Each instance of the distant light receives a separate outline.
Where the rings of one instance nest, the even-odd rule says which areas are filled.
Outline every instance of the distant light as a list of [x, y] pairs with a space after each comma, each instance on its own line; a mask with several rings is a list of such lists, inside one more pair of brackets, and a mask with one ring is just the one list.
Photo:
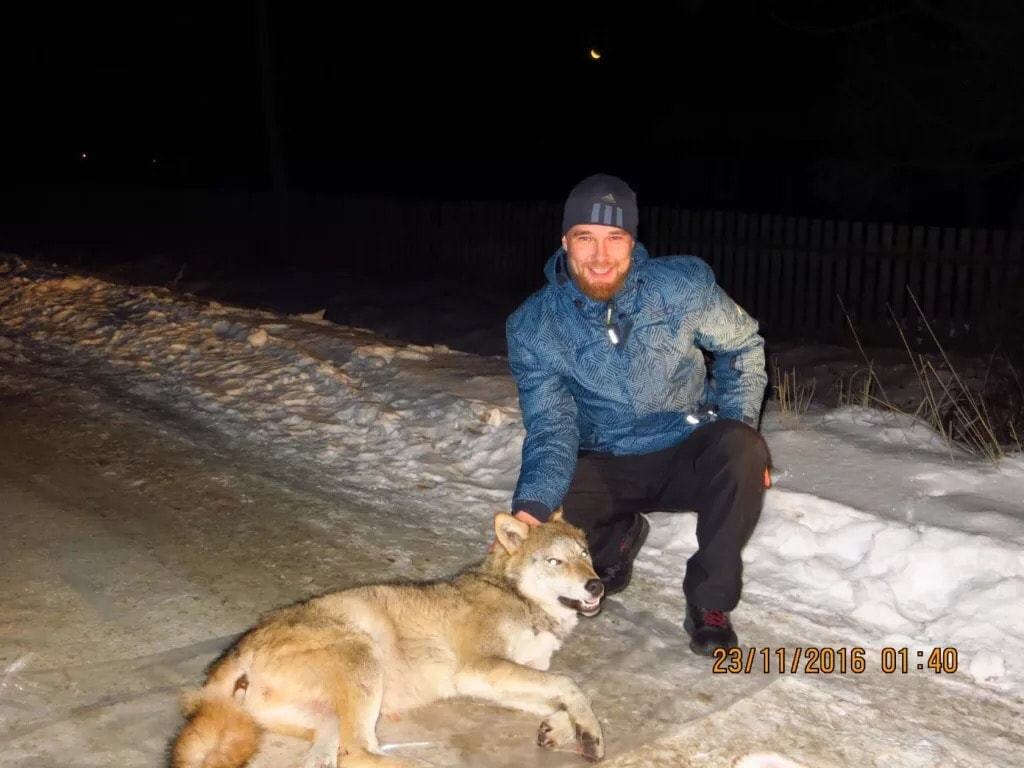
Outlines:
[[596, 49], [592, 48], [589, 51], [590, 58], [593, 60], [599, 60], [602, 56], [601, 52]]
[[153, 158], [151, 161], [151, 162], [155, 166], [158, 162], [157, 158]]
[[80, 152], [80, 157], [83, 161], [84, 160], [88, 159], [88, 155], [86, 152], [82, 152], [81, 154]]

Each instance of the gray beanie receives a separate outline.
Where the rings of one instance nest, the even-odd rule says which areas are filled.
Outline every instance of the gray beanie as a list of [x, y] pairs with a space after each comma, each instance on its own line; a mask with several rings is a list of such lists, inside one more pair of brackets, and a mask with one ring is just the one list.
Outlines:
[[638, 211], [635, 193], [625, 182], [617, 177], [605, 174], [595, 174], [579, 182], [571, 191], [565, 203], [562, 225], [563, 236], [571, 227], [580, 224], [596, 224], [619, 227], [628, 232], [636, 239], [638, 226]]

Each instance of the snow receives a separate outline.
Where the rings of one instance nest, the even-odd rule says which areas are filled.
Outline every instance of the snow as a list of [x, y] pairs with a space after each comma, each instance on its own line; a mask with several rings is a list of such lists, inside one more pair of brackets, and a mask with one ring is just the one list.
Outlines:
[[[608, 601], [601, 618], [583, 624], [561, 655], [566, 668], [581, 670], [609, 729], [610, 759], [618, 765], [688, 765], [727, 765], [750, 752], [743, 766], [830, 765], [1018, 765], [1023, 744], [1006, 723], [1021, 722], [1024, 678], [1024, 458], [1011, 456], [996, 465], [953, 452], [935, 434], [895, 413], [854, 407], [813, 409], [795, 424], [770, 405], [763, 428], [776, 468], [759, 525], [746, 550], [744, 600], [734, 617], [741, 640], [775, 666], [766, 674], [708, 674], [708, 665], [688, 652], [681, 628], [680, 581], [685, 562], [696, 546], [694, 515], [657, 511], [630, 590]], [[110, 385], [147, 407], [153, 420], [185, 417], [232, 444], [245, 446], [318, 492], [356, 510], [306, 522], [372, 541], [374, 530], [405, 531], [383, 548], [392, 571], [410, 567], [442, 537], [451, 539], [451, 563], [484, 546], [491, 513], [507, 507], [515, 481], [523, 435], [515, 390], [503, 358], [386, 339], [366, 329], [328, 323], [321, 312], [288, 315], [221, 304], [157, 287], [122, 285], [8, 257], [0, 260], [0, 365], [9, 386], [26, 370], [100, 394]], [[23, 741], [25, 722], [45, 722], [56, 744], [68, 739], [68, 710], [48, 700], [50, 677], [30, 677], [31, 653], [13, 643], [0, 679], [0, 741], [11, 755], [40, 756]], [[190, 628], [176, 657], [154, 656], [174, 684], [194, 682], [197, 656], [219, 645], [228, 628], [210, 623]], [[450, 754], [436, 737], [437, 721], [425, 717], [391, 733], [407, 755], [433, 761]], [[804, 664], [788, 669], [797, 653], [828, 646], [842, 659], [863, 648], [864, 673], [811, 675]], [[150, 742], [168, 738], [174, 720], [168, 690], [153, 691], [129, 675], [152, 705]], [[956, 649], [957, 672], [935, 673], [925, 665], [934, 649]], [[180, 614], [183, 584], [169, 569], [158, 596]], [[908, 670], [884, 673], [885, 648], [906, 649]], [[122, 729], [131, 708], [115, 696], [103, 716]], [[487, 715], [461, 710], [462, 721], [494, 725]], [[111, 680], [94, 664], [92, 690]], [[89, 573], [104, 569], [102, 555], [88, 560]], [[127, 574], [119, 590], [144, 589]], [[111, 613], [120, 593], [94, 609]], [[19, 726], [5, 735], [2, 717]], [[64, 674], [87, 674], [69, 664]], [[787, 752], [759, 759], [756, 752]]]

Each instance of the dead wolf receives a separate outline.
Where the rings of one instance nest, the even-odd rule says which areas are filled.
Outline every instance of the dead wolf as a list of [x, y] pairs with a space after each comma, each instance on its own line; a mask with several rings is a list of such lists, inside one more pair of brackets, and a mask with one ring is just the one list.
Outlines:
[[359, 586], [321, 596], [268, 613], [212, 666], [202, 688], [184, 697], [185, 722], [172, 747], [173, 768], [239, 768], [256, 753], [262, 730], [312, 740], [304, 768], [409, 765], [380, 752], [376, 731], [377, 719], [445, 698], [471, 697], [543, 716], [537, 739], [542, 748], [569, 746], [591, 761], [601, 760], [606, 750], [602, 730], [587, 697], [570, 677], [548, 671], [552, 656], [577, 624], [578, 616], [595, 616], [600, 610], [604, 587], [594, 571], [583, 532], [565, 521], [559, 509], [547, 523], [532, 527], [503, 512], [494, 517], [496, 543], [482, 562], [444, 580]]

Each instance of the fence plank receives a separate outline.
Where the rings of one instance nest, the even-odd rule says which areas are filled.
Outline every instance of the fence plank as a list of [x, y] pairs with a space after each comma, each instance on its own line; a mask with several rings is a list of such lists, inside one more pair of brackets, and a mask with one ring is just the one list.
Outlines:
[[663, 245], [662, 255], [674, 254], [680, 252], [679, 248], [681, 221], [681, 212], [679, 209], [669, 208], [663, 211], [663, 215], [666, 222], [666, 239]]
[[1006, 272], [1004, 261], [1007, 250], [1007, 231], [999, 229], [992, 232], [990, 255], [989, 286], [989, 309], [993, 322], [1001, 315], [1004, 309], [1003, 304], [1002, 287]]
[[700, 255], [706, 260], [714, 266], [714, 255], [712, 246], [714, 229], [714, 211], [706, 211], [701, 214], [700, 245]]
[[[838, 223], [836, 245], [837, 257], [835, 287], [835, 296], [831, 299], [837, 306], [837, 311], [843, 324], [847, 324], [847, 317], [843, 313], [843, 305], [849, 311], [849, 297], [847, 292], [848, 270], [848, 264], [850, 260], [850, 232], [851, 226], [849, 222], [843, 221]], [[850, 317], [851, 322], [855, 318]]]
[[791, 328], [795, 331], [802, 331], [806, 325], [806, 301], [809, 223], [807, 219], [802, 217], [796, 220], [795, 229], [796, 229], [793, 274], [792, 280], [794, 284], [791, 305]]
[[837, 263], [836, 250], [836, 222], [831, 220], [824, 222], [823, 231], [821, 281], [819, 296], [819, 313], [822, 320], [822, 325], [832, 333], [836, 333], [840, 326], [841, 317], [834, 293], [835, 277]]
[[911, 299], [920, 304], [923, 300], [925, 273], [925, 262], [927, 257], [926, 248], [926, 232], [923, 226], [918, 225], [913, 227], [911, 234], [911, 252], [909, 264], [909, 279], [906, 314], [912, 325], [916, 324], [916, 318], [917, 312]]
[[734, 218], [733, 229], [734, 256], [738, 278], [735, 282], [735, 291], [733, 295], [734, 300], [751, 313], [751, 305], [747, 298], [749, 264], [747, 260], [747, 216], [743, 213], [737, 213]]
[[965, 326], [969, 317], [970, 305], [970, 278], [971, 230], [963, 228], [959, 230], [954, 256], [955, 260], [954, 290], [955, 294], [953, 301], [952, 319], [955, 324], [955, 331], [957, 335], [962, 335], [966, 330]]
[[713, 210], [711, 220], [710, 245], [711, 261], [714, 270], [716, 274], [721, 274], [725, 269], [725, 251], [723, 239], [723, 212]]
[[795, 285], [794, 277], [795, 273], [796, 233], [796, 218], [786, 216], [783, 248], [781, 252], [782, 269], [781, 273], [779, 327], [780, 332], [792, 332], [794, 327], [793, 318], [794, 291]]
[[919, 296], [926, 318], [930, 323], [936, 315], [937, 298], [939, 291], [939, 275], [938, 262], [940, 257], [941, 231], [940, 227], [928, 227], [927, 232], [924, 281], [923, 290], [923, 299]]
[[848, 247], [848, 272], [847, 293], [844, 300], [850, 312], [855, 324], [859, 328], [862, 324], [863, 319], [860, 307], [862, 271], [863, 264], [865, 236], [863, 222], [852, 222], [850, 229], [850, 239]]
[[669, 246], [668, 227], [669, 219], [664, 208], [651, 208], [651, 219], [648, 225], [654, 234], [653, 241], [649, 246], [652, 253], [665, 253]]
[[898, 318], [904, 318], [907, 304], [908, 266], [911, 256], [909, 252], [910, 244], [910, 227], [906, 225], [900, 225], [896, 228], [895, 243], [895, 258], [893, 268], [893, 277], [891, 293], [891, 302], [894, 315]]
[[770, 252], [770, 277], [771, 295], [769, 313], [769, 321], [773, 331], [779, 330], [781, 326], [783, 294], [784, 290], [782, 283], [782, 268], [785, 231], [785, 221], [783, 217], [775, 214], [772, 218], [772, 244]]
[[1008, 247], [1005, 253], [1003, 281], [1001, 285], [1000, 296], [1000, 305], [1002, 309], [1000, 316], [1003, 329], [1015, 317], [1018, 321], [1022, 316], [1020, 304], [1021, 297], [1016, 291], [1020, 288], [1022, 280], [1022, 272], [1021, 263], [1024, 258], [1024, 231], [1017, 230], [1010, 233]]
[[747, 311], [759, 319], [763, 319], [764, 307], [759, 298], [760, 284], [763, 280], [763, 271], [761, 262], [759, 258], [760, 250], [760, 218], [756, 215], [743, 214], [746, 224], [742, 237], [745, 244], [746, 280], [746, 288], [744, 292], [744, 300]]
[[991, 332], [992, 328], [989, 322], [990, 317], [986, 301], [988, 295], [988, 282], [991, 265], [991, 260], [989, 248], [989, 231], [985, 229], [979, 229], [974, 232], [971, 250], [971, 283], [970, 294], [971, 310], [970, 315], [974, 325], [982, 326], [983, 333]]
[[864, 327], [879, 328], [882, 317], [881, 313], [877, 311], [879, 297], [877, 289], [878, 283], [877, 276], [879, 257], [879, 225], [875, 223], [870, 223], [866, 226], [865, 233], [864, 256], [861, 262], [861, 277], [859, 289], [860, 322]]
[[943, 229], [941, 252], [941, 257], [938, 264], [938, 291], [936, 311], [937, 321], [942, 325], [944, 330], [948, 329], [953, 313], [954, 264], [957, 242], [957, 232], [955, 228], [947, 227]]
[[742, 284], [742, 266], [738, 257], [736, 243], [736, 213], [728, 212], [722, 216], [721, 227], [723, 269], [723, 273], [726, 277], [727, 292], [732, 296], [737, 296]]
[[876, 308], [880, 326], [886, 329], [890, 329], [890, 308], [892, 304], [892, 282], [893, 260], [892, 255], [894, 244], [895, 226], [889, 223], [882, 225], [879, 245], [877, 295]]
[[680, 229], [678, 246], [681, 252], [685, 254], [694, 254], [695, 250], [692, 237], [693, 218], [691, 210], [684, 210], [681, 212], [680, 225]]
[[810, 224], [808, 260], [807, 285], [804, 296], [806, 303], [803, 323], [805, 330], [812, 331], [822, 326], [818, 311], [819, 303], [819, 292], [818, 288], [821, 283], [822, 235], [822, 223], [820, 219], [813, 219]]
[[775, 294], [775, 290], [772, 284], [772, 261], [771, 257], [772, 229], [772, 217], [766, 214], [760, 216], [759, 229], [761, 246], [758, 250], [757, 256], [758, 262], [758, 273], [761, 277], [758, 283], [758, 305], [760, 309], [760, 316], [763, 323], [770, 327], [771, 321], [771, 309]]

